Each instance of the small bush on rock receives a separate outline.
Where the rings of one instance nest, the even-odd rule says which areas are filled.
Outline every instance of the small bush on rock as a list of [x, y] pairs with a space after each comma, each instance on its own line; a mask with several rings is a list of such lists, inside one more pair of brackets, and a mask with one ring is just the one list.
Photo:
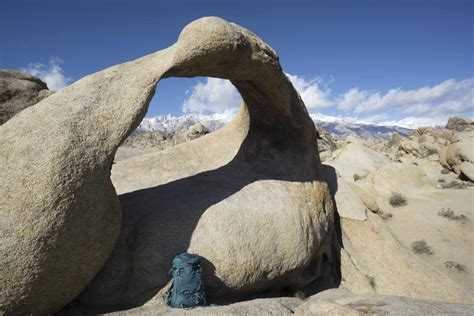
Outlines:
[[402, 206], [407, 204], [407, 199], [402, 194], [398, 193], [393, 193], [391, 197], [390, 198], [389, 202], [392, 206], [397, 207]]
[[438, 154], [438, 150], [437, 150], [433, 148], [427, 148], [426, 151], [427, 156], [432, 156], [430, 155]]
[[357, 181], [362, 179], [362, 176], [358, 175], [360, 174], [354, 173], [353, 176], [354, 181]]
[[442, 189], [465, 189], [467, 186], [462, 182], [455, 180], [450, 181], [452, 182], [446, 183], [442, 183], [441, 186]]
[[411, 245], [412, 250], [417, 254], [422, 254], [433, 255], [434, 253], [431, 247], [427, 244], [425, 240], [420, 240], [418, 241], [414, 241]]
[[450, 170], [446, 168], [444, 168], [441, 170], [441, 174], [449, 174], [450, 172]]
[[381, 210], [380, 209], [378, 213], [377, 213], [383, 220], [387, 220], [392, 218], [393, 216], [393, 214], [391, 213], [386, 213]]
[[375, 278], [372, 276], [366, 275], [366, 277], [371, 287], [374, 289], [376, 286]]
[[463, 220], [463, 221], [467, 219], [466, 216], [465, 216], [461, 214], [456, 214], [452, 209], [448, 208], [444, 208], [439, 211], [438, 210], [438, 215], [445, 218], [452, 220]]
[[466, 273], [467, 271], [467, 270], [466, 266], [457, 262], [451, 261], [448, 261], [444, 262], [445, 267], [451, 271], [461, 273], [461, 272]]
[[302, 300], [305, 300], [307, 297], [305, 293], [306, 292], [304, 292], [300, 290], [299, 290], [295, 292], [294, 295], [297, 299], [298, 298]]
[[441, 179], [443, 178], [439, 179], [438, 178], [438, 182], [443, 183], [445, 182], [445, 179]]

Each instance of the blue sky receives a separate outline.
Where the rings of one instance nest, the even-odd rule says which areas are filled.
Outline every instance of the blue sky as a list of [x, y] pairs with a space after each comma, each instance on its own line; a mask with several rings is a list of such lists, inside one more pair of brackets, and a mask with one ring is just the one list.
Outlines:
[[[406, 125], [439, 124], [450, 115], [459, 114], [473, 117], [473, 91], [474, 1], [437, 1], [198, 1], [73, 1], [41, 1], [3, 0], [0, 4], [0, 68], [27, 70], [45, 79], [52, 88], [58, 89], [82, 77], [113, 65], [131, 60], [164, 48], [172, 44], [183, 27], [196, 18], [213, 15], [235, 22], [253, 31], [277, 51], [284, 70], [290, 77], [299, 91], [311, 113], [349, 117], [378, 122], [399, 122]], [[166, 79], [160, 83], [147, 116], [170, 113], [181, 114], [185, 111], [197, 111], [205, 113], [220, 112], [233, 109], [239, 104], [239, 97], [229, 83], [203, 78], [188, 79]]]

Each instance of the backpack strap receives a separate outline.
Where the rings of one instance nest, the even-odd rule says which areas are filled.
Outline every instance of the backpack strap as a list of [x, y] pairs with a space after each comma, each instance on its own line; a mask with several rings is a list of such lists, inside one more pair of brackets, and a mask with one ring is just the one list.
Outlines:
[[170, 287], [167, 291], [164, 292], [162, 297], [164, 301], [168, 306], [172, 307], [171, 300], [171, 295], [174, 283], [173, 280]]

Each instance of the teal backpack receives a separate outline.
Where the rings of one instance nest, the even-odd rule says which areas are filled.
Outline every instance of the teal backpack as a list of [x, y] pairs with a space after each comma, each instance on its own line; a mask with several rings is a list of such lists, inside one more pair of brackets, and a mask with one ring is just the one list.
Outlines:
[[200, 257], [196, 254], [182, 253], [175, 256], [172, 261], [172, 267], [171, 271], [172, 277], [172, 284], [170, 290], [165, 295], [165, 301], [170, 307], [177, 308], [186, 308], [207, 305], [204, 289], [202, 281], [202, 273], [200, 261]]

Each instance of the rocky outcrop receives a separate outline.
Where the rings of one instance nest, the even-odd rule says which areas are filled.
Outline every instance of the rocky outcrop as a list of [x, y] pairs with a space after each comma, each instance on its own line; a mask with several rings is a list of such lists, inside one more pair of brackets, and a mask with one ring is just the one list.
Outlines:
[[142, 132], [134, 132], [126, 139], [122, 145], [123, 147], [127, 147], [143, 149], [152, 148], [159, 150], [162, 150], [172, 146], [175, 144], [175, 134], [159, 131], [146, 131]]
[[[358, 294], [376, 294], [406, 296], [418, 299], [445, 301], [460, 303], [469, 303], [472, 285], [468, 285], [471, 276], [461, 277], [465, 282], [443, 273], [445, 269], [443, 262], [454, 258], [471, 269], [467, 256], [452, 253], [468, 253], [472, 242], [466, 226], [456, 228], [447, 238], [446, 232], [453, 228], [442, 221], [434, 210], [445, 204], [462, 209], [466, 216], [470, 217], [471, 199], [468, 192], [461, 190], [440, 190], [436, 187], [441, 183], [451, 184], [456, 174], [444, 174], [437, 160], [437, 155], [433, 155], [436, 159], [417, 158], [405, 153], [396, 158], [376, 148], [373, 142], [350, 137], [334, 153], [332, 159], [323, 164], [341, 221], [342, 238], [341, 261], [341, 285]], [[412, 241], [429, 237], [429, 242], [436, 250], [436, 254], [425, 262], [414, 255], [410, 248]], [[448, 143], [458, 137], [448, 130], [433, 130], [421, 129], [411, 136], [418, 142], [418, 138], [427, 140], [431, 132]], [[394, 193], [399, 193], [407, 198], [409, 205], [396, 209], [388, 202]], [[389, 143], [390, 147], [398, 149], [398, 145], [403, 141], [412, 140], [396, 134]], [[396, 236], [391, 230], [396, 230]]]
[[[315, 128], [300, 97], [282, 70], [275, 52], [250, 31], [218, 18], [202, 18], [185, 27], [174, 45], [157, 53], [89, 75], [17, 115], [0, 128], [0, 285], [0, 312], [15, 314], [43, 314], [55, 312], [87, 288], [75, 302], [94, 311], [111, 311], [143, 304], [168, 282], [167, 274], [172, 256], [183, 250], [202, 255], [206, 289], [210, 297], [237, 296], [286, 288], [301, 288], [321, 276], [321, 265], [330, 263], [332, 256], [330, 247], [334, 231], [333, 204], [321, 171], [319, 158], [315, 145], [317, 136]], [[109, 177], [115, 151], [143, 118], [159, 79], [173, 77], [211, 76], [229, 79], [237, 88], [245, 101], [236, 119], [224, 128], [195, 140], [161, 151], [117, 162], [112, 172], [115, 189]]]
[[297, 307], [294, 314], [298, 316], [309, 315], [352, 315], [356, 316], [363, 315], [460, 315], [469, 315], [474, 313], [474, 309], [472, 305], [456, 304], [424, 300], [419, 300], [411, 298], [397, 296], [377, 295], [355, 295], [343, 289], [331, 289], [313, 296], [306, 300]]
[[397, 158], [404, 156], [409, 156], [419, 158], [428, 158], [431, 156], [437, 157], [442, 148], [448, 144], [452, 140], [453, 134], [452, 130], [427, 127], [421, 127], [410, 132], [409, 137], [403, 137], [396, 133], [393, 134], [391, 139], [387, 142], [383, 150]]
[[339, 149], [339, 141], [324, 129], [317, 124], [316, 125], [316, 129], [318, 133], [318, 143], [317, 141], [318, 150], [321, 161], [325, 161], [331, 159], [333, 151], [334, 152], [338, 147]]
[[199, 123], [190, 127], [186, 130], [183, 130], [176, 133], [175, 140], [175, 144], [179, 144], [193, 140], [203, 136], [209, 133], [209, 130], [203, 125]]
[[4, 70], [0, 69], [0, 125], [2, 125], [16, 114], [26, 108], [37, 103], [55, 92], [48, 89], [46, 83], [31, 75], [13, 70]]
[[162, 150], [172, 146], [196, 139], [209, 133], [209, 130], [202, 124], [198, 123], [184, 130], [168, 132], [156, 131], [142, 131], [138, 132], [136, 131], [127, 138], [122, 145], [124, 147], [128, 147], [144, 149], [152, 148], [158, 150]]
[[[342, 233], [340, 254], [342, 279], [341, 286], [357, 294], [374, 294], [407, 296], [418, 299], [445, 301], [460, 303], [470, 303], [469, 295], [465, 294], [462, 288], [437, 271], [416, 258], [392, 233], [383, 220], [384, 203], [393, 192], [413, 193], [425, 191], [428, 186], [434, 187], [427, 178], [427, 174], [419, 167], [411, 163], [386, 163], [370, 173], [367, 178], [351, 182], [337, 172], [331, 165], [338, 166], [338, 161], [329, 161], [322, 166], [327, 177], [327, 181], [334, 196], [340, 220]], [[351, 147], [344, 147], [351, 152], [355, 163], [362, 161], [355, 155], [368, 155], [371, 151], [357, 149], [357, 142], [353, 142]], [[347, 170], [342, 167], [341, 172]], [[367, 158], [362, 160], [367, 163]]]
[[[304, 299], [293, 297], [263, 298], [245, 301], [221, 306], [215, 305], [185, 309], [174, 309], [165, 305], [161, 299], [152, 300], [143, 306], [128, 310], [107, 314], [117, 316], [188, 315], [200, 316], [211, 315], [315, 315], [323, 316], [328, 315], [395, 315], [471, 315], [474, 311], [474, 307], [470, 305], [418, 299], [406, 297], [386, 295], [355, 294], [343, 288], [330, 289]], [[58, 315], [86, 315], [79, 310], [68, 310]]]
[[470, 131], [474, 130], [474, 121], [468, 118], [460, 117], [450, 117], [447, 123], [445, 128], [449, 130], [460, 132], [466, 131]]
[[286, 297], [257, 299], [221, 306], [198, 307], [191, 309], [173, 309], [158, 301], [151, 301], [142, 307], [109, 314], [118, 316], [123, 315], [137, 316], [158, 315], [281, 315], [318, 315], [322, 316], [329, 315], [395, 315], [431, 315], [435, 314], [452, 315], [469, 315], [473, 313], [474, 309], [472, 305], [458, 304], [435, 301], [415, 299], [406, 297], [383, 295], [357, 295], [343, 288], [337, 288], [324, 291], [303, 300], [295, 297]]
[[473, 182], [474, 182], [474, 137], [474, 131], [469, 131], [467, 132], [463, 132], [455, 133], [450, 144], [443, 148], [440, 154], [439, 161], [442, 166], [449, 169]]
[[[295, 297], [279, 297], [277, 298], [256, 299], [220, 306], [216, 305], [212, 306], [200, 307], [189, 309], [181, 309], [171, 308], [167, 306], [159, 299], [151, 301], [143, 306], [137, 308], [108, 314], [117, 316], [126, 315], [134, 316], [157, 315], [167, 315], [171, 316], [188, 315], [198, 316], [215, 315], [292, 315], [298, 306], [304, 301]], [[76, 314], [81, 315], [80, 311]]]
[[333, 167], [338, 171], [342, 178], [349, 182], [353, 182], [355, 177], [363, 178], [373, 171], [374, 171], [381, 166], [390, 162], [390, 159], [382, 153], [378, 152], [366, 145], [366, 143], [360, 138], [349, 136], [345, 141], [340, 148], [335, 151], [331, 160], [324, 162]]
[[433, 268], [420, 261], [397, 240], [378, 215], [367, 212], [367, 218], [365, 222], [342, 217], [341, 223], [344, 249], [341, 256], [342, 260], [341, 267], [343, 278], [341, 286], [357, 294], [372, 294], [406, 296], [418, 299], [434, 300], [461, 303], [471, 303], [470, 298], [459, 286]]
[[[176, 67], [186, 75], [213, 75], [219, 68], [213, 64], [233, 60], [218, 76], [231, 79], [241, 93], [246, 104], [234, 120], [223, 128], [197, 139], [156, 153], [139, 156], [116, 163], [112, 172], [112, 178], [118, 192], [125, 193], [120, 197], [124, 215], [121, 236], [111, 257], [103, 269], [78, 299], [80, 304], [93, 310], [106, 311], [143, 304], [168, 282], [167, 272], [172, 258], [178, 252], [187, 251], [200, 254], [204, 259], [203, 265], [206, 291], [210, 298], [231, 297], [235, 298], [262, 291], [302, 287], [320, 277], [320, 262], [332, 259], [329, 248], [333, 226], [332, 200], [319, 170], [320, 165], [316, 148], [316, 130], [297, 94], [281, 70], [274, 51], [248, 31], [219, 19], [209, 18], [196, 21], [184, 29], [178, 42], [176, 54], [185, 54], [186, 67]], [[203, 53], [212, 63], [208, 69], [198, 57]], [[213, 58], [209, 57], [208, 48], [216, 46], [221, 53], [212, 53]], [[193, 64], [202, 68], [207, 72], [191, 72]], [[211, 40], [202, 34], [214, 34]], [[198, 39], [206, 43], [195, 44]]]

